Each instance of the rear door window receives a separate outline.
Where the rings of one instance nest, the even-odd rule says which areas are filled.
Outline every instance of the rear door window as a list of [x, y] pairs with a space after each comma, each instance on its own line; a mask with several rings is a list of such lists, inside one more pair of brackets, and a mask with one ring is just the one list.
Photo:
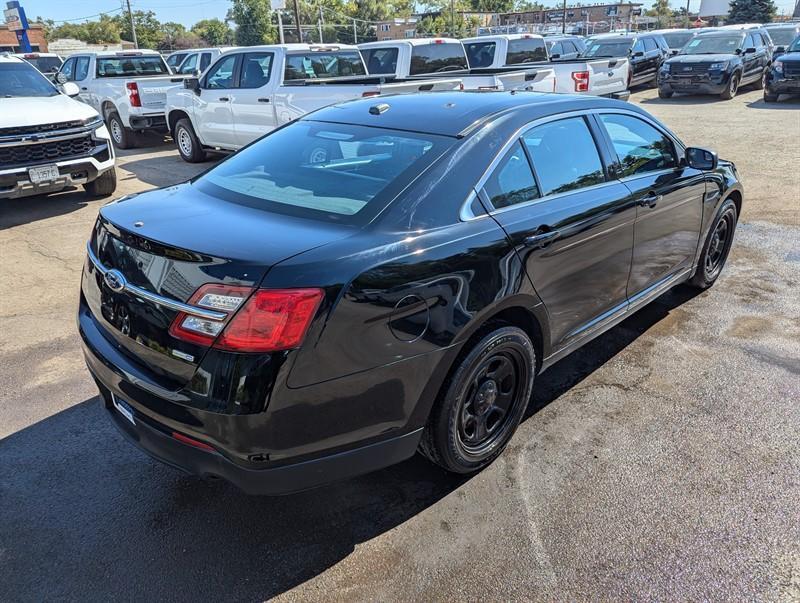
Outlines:
[[473, 42], [464, 45], [468, 60], [469, 66], [473, 68], [481, 68], [490, 67], [493, 63], [496, 50], [496, 42]]
[[547, 60], [546, 48], [543, 40], [538, 38], [521, 38], [509, 40], [508, 44], [507, 59], [507, 64], [521, 64]]
[[312, 52], [300, 54], [294, 54], [286, 56], [285, 80], [323, 79], [328, 78], [362, 76], [367, 74], [359, 51], [341, 51], [339, 52]]
[[136, 56], [136, 55], [127, 56], [123, 55], [111, 57], [98, 57], [96, 60], [96, 69], [97, 77], [133, 77], [149, 75], [169, 75], [169, 70], [162, 58], [157, 55]]
[[467, 59], [462, 43], [451, 43], [443, 42], [418, 45], [412, 47], [410, 75], [417, 75], [464, 70], [468, 69]]
[[399, 49], [395, 48], [372, 48], [363, 50], [362, 53], [369, 74], [396, 74]]
[[609, 135], [621, 167], [620, 177], [625, 177], [677, 167], [677, 162], [674, 145], [670, 139], [659, 130], [642, 120], [632, 116], [617, 114], [600, 114], [600, 119]]
[[530, 155], [541, 189], [541, 195], [559, 194], [599, 184], [605, 182], [605, 174], [598, 150], [591, 132], [583, 117], [574, 117], [542, 124], [530, 130], [523, 135], [523, 141]]
[[529, 162], [521, 144], [517, 140], [502, 159], [484, 185], [483, 189], [491, 204], [494, 209], [500, 209], [529, 201], [539, 197], [539, 191]]

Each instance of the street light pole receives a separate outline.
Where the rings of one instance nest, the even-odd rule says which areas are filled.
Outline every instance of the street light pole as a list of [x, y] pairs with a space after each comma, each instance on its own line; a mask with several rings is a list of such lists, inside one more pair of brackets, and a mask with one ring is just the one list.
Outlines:
[[567, 8], [567, 1], [563, 0], [563, 4], [562, 25], [562, 34], [566, 34], [566, 30]]

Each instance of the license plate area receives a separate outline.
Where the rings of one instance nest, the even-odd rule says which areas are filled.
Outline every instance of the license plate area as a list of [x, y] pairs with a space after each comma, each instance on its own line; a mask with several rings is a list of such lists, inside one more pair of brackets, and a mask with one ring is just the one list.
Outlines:
[[60, 177], [59, 168], [55, 165], [50, 165], [46, 166], [42, 166], [27, 169], [30, 181], [34, 184], [49, 183], [56, 180]]
[[111, 394], [112, 404], [119, 413], [127, 420], [133, 425], [136, 425], [135, 421], [132, 407], [125, 401], [117, 397], [112, 393]]

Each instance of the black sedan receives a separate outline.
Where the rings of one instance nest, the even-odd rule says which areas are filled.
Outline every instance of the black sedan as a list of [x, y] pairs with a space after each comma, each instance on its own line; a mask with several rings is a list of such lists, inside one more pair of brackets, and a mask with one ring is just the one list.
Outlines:
[[124, 198], [103, 207], [87, 245], [77, 320], [86, 358], [111, 418], [124, 435], [152, 456], [194, 474], [223, 477], [251, 493], [285, 493], [373, 470], [407, 459], [418, 450], [450, 471], [468, 473], [481, 469], [500, 454], [517, 428], [536, 383], [536, 375], [680, 282], [706, 289], [716, 281], [729, 253], [743, 198], [734, 165], [705, 150], [687, 147], [663, 125], [639, 108], [614, 100], [529, 93], [464, 93], [452, 92], [365, 99], [323, 109], [275, 131], [188, 183]]

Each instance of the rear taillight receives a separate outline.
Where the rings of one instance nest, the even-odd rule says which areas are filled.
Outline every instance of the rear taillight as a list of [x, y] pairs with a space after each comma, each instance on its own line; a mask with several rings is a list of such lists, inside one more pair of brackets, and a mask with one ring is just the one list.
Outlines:
[[573, 72], [571, 76], [575, 83], [574, 86], [574, 90], [577, 92], [587, 92], [589, 89], [589, 71], [580, 71], [578, 72]]
[[130, 82], [126, 84], [127, 92], [131, 106], [134, 107], [141, 107], [141, 99], [139, 93], [138, 86], [136, 82]]
[[380, 91], [367, 91], [362, 93], [362, 97], [371, 97], [380, 95]]
[[174, 319], [168, 331], [175, 338], [200, 345], [238, 352], [268, 352], [292, 349], [300, 345], [322, 299], [323, 291], [319, 289], [258, 290], [252, 293], [252, 288], [213, 284], [200, 287], [190, 299], [189, 304], [222, 312], [227, 316], [221, 320], [203, 318], [181, 312]]

